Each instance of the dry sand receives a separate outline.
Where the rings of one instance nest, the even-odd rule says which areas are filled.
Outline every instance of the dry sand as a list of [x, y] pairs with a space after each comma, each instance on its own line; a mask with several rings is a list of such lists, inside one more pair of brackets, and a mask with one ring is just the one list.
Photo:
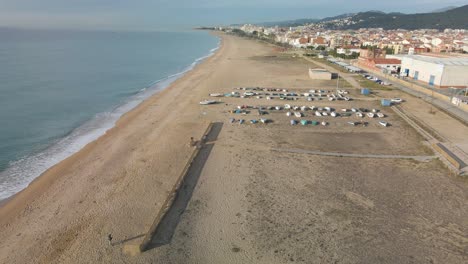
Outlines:
[[[212, 92], [228, 92], [239, 86], [265, 86], [301, 89], [321, 87], [333, 88], [334, 82], [308, 80], [307, 70], [311, 63], [285, 55], [264, 44], [231, 36], [224, 36], [222, 47], [215, 55], [162, 92], [149, 99], [121, 119], [116, 127], [75, 155], [51, 169], [0, 209], [0, 263], [284, 263], [289, 262], [312, 263], [462, 263], [468, 261], [468, 183], [449, 174], [439, 161], [421, 162], [410, 160], [397, 160], [327, 157], [271, 151], [271, 148], [298, 148], [306, 150], [371, 154], [431, 155], [421, 137], [389, 110], [384, 110], [393, 127], [383, 128], [372, 122], [367, 128], [345, 126], [346, 120], [333, 120], [329, 127], [289, 127], [285, 113], [272, 113], [267, 117], [276, 121], [268, 125], [248, 125], [228, 124], [227, 119], [235, 116], [227, 112], [239, 104], [284, 104], [284, 102], [249, 99], [223, 98], [223, 104], [202, 107], [197, 103]], [[201, 171], [190, 201], [168, 242], [135, 257], [126, 256], [121, 252], [123, 244], [138, 241], [149, 227], [190, 154], [189, 138], [201, 136], [208, 123], [214, 121], [225, 122]], [[333, 107], [378, 107], [377, 101], [359, 99], [354, 101], [334, 103]], [[105, 240], [108, 233], [113, 233], [115, 245], [110, 247]], [[316, 105], [332, 105], [327, 102], [317, 102]]]

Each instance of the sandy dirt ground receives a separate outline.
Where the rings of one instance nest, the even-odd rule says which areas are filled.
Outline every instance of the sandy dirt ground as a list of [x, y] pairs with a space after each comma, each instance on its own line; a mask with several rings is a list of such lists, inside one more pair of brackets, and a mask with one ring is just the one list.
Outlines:
[[[270, 124], [229, 124], [228, 118], [259, 119], [253, 114], [240, 117], [228, 112], [238, 105], [283, 105], [285, 101], [258, 99], [220, 98], [224, 103], [202, 107], [197, 103], [213, 92], [230, 92], [236, 86], [286, 87], [299, 92], [314, 88], [333, 89], [335, 81], [311, 81], [306, 73], [312, 63], [280, 53], [271, 46], [231, 36], [224, 36], [223, 45], [217, 54], [175, 83], [170, 88], [151, 98], [121, 119], [115, 128], [77, 154], [54, 167], [0, 210], [0, 263], [313, 263], [463, 263], [468, 261], [468, 181], [451, 176], [439, 161], [420, 162], [412, 160], [331, 157], [273, 151], [272, 148], [293, 148], [305, 150], [367, 154], [433, 155], [415, 131], [389, 109], [381, 109], [392, 126], [384, 128], [371, 119], [367, 127], [346, 125], [348, 121], [360, 121], [356, 117], [328, 119], [329, 127], [289, 126], [289, 118], [281, 111], [271, 112], [266, 116], [274, 121]], [[186, 210], [179, 216], [166, 240], [140, 255], [132, 257], [122, 254], [123, 244], [137, 242], [148, 229], [191, 152], [188, 138], [200, 137], [209, 122], [223, 122], [222, 128], [205, 155], [206, 160], [199, 168]], [[355, 100], [348, 102], [295, 102], [290, 104], [328, 106], [338, 109], [354, 107], [378, 108], [378, 101], [364, 99], [352, 93]], [[109, 246], [105, 238], [109, 232], [114, 235], [114, 246]], [[307, 112], [305, 119], [320, 120]]]

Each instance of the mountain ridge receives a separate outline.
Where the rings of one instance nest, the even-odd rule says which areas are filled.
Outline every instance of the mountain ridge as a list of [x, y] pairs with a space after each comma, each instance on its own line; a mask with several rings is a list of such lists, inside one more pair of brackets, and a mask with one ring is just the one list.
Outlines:
[[447, 28], [468, 29], [468, 5], [457, 7], [447, 7], [427, 13], [406, 14], [399, 12], [393, 12], [387, 13], [380, 11], [370, 11], [355, 13], [348, 13], [321, 19], [310, 19], [306, 18], [279, 22], [275, 22], [257, 23], [257, 25], [268, 26], [280, 26], [284, 27], [299, 26], [308, 24], [320, 26], [326, 29], [348, 29], [371, 28], [396, 29], [405, 29], [409, 30], [420, 29], [437, 29], [442, 30]]

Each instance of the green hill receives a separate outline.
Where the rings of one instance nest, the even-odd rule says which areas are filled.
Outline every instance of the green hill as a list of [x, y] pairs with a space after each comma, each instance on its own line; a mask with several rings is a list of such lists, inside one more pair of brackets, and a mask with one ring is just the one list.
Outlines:
[[351, 18], [354, 24], [345, 25], [340, 28], [347, 29], [372, 28], [397, 29], [399, 28], [404, 29], [418, 29], [422, 28], [443, 29], [449, 28], [464, 29], [468, 29], [468, 5], [467, 5], [442, 12], [431, 13], [411, 14], [392, 13], [388, 14], [380, 12], [364, 12], [356, 14]]

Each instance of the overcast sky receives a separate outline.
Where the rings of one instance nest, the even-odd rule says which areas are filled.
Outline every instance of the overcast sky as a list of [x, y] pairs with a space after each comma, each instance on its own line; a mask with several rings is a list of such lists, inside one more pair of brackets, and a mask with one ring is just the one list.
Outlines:
[[344, 13], [373, 10], [379, 10], [387, 12], [396, 11], [407, 13], [415, 13], [426, 12], [449, 6], [459, 6], [468, 4], [468, 0], [409, 0], [378, 1], [374, 0], [0, 0], [0, 27], [55, 28], [133, 30], [162, 30], [185, 29], [195, 26], [274, 21], [304, 18], [320, 18], [337, 15]]

